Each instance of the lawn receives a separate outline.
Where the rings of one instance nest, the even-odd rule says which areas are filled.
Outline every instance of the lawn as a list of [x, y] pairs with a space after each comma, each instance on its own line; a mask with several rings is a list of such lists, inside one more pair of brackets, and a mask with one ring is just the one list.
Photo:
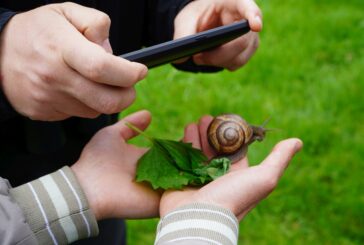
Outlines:
[[[164, 66], [150, 71], [148, 78], [137, 85], [137, 99], [134, 105], [121, 115], [125, 115], [140, 109], [149, 109], [153, 115], [153, 121], [148, 131], [150, 135], [178, 140], [182, 137], [184, 125], [197, 120], [204, 114], [216, 115], [228, 112], [240, 114], [252, 123], [259, 124], [271, 115], [269, 127], [282, 129], [268, 135], [267, 141], [251, 146], [249, 153], [250, 161], [254, 164], [260, 163], [278, 140], [293, 136], [301, 138], [305, 144], [303, 150], [292, 162], [274, 193], [261, 203], [240, 223], [240, 244], [364, 244], [364, 136], [364, 0], [288, 0], [284, 1], [272, 0], [257, 0], [264, 13], [264, 29], [261, 35], [261, 45], [256, 55], [244, 68], [232, 73], [227, 71], [215, 74], [191, 74], [178, 71], [169, 66]], [[157, 220], [128, 221], [128, 244], [153, 244]], [[146, 142], [139, 138], [133, 142], [140, 145]]]

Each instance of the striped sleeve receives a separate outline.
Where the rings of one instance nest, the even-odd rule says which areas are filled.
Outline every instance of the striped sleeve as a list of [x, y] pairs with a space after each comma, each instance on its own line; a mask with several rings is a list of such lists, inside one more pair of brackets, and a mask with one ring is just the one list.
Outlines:
[[42, 177], [36, 180], [10, 190], [10, 194], [16, 201], [23, 211], [27, 222], [30, 226], [35, 236], [40, 244], [67, 244], [85, 238], [98, 235], [98, 228], [96, 220], [88, 204], [86, 197], [81, 188], [75, 176], [69, 167], [65, 167], [53, 173]]
[[155, 243], [157, 245], [177, 244], [184, 245], [210, 244], [217, 245], [221, 244], [226, 245], [233, 245], [237, 244], [238, 234], [239, 230], [238, 221], [234, 214], [228, 210], [220, 207], [207, 204], [196, 203], [184, 206], [177, 209], [168, 214], [160, 220], [157, 230], [157, 235]]

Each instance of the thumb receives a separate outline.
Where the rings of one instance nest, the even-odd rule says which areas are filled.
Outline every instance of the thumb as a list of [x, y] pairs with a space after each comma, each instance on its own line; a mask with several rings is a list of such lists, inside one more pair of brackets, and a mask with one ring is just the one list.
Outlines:
[[254, 0], [239, 0], [237, 4], [238, 10], [242, 17], [248, 19], [251, 30], [255, 32], [259, 32], [261, 31], [263, 26], [262, 17], [262, 13], [258, 6], [257, 5]]
[[138, 132], [130, 128], [126, 125], [127, 122], [131, 124], [136, 127], [142, 131], [144, 131], [149, 125], [151, 121], [151, 115], [149, 111], [145, 110], [141, 110], [141, 111], [136, 112], [127, 116], [120, 121], [114, 125], [112, 127], [117, 129], [120, 133], [123, 139], [128, 140], [138, 135]]
[[111, 52], [111, 47], [109, 41], [109, 33], [111, 21], [108, 15], [102, 12], [95, 9], [82, 6], [74, 3], [69, 2], [67, 3], [61, 4], [63, 13], [67, 20], [81, 33], [90, 41], [95, 43], [103, 47], [107, 51]]
[[[195, 34], [197, 31], [198, 22], [197, 13], [187, 6], [188, 7], [185, 7], [184, 11], [179, 14], [176, 18], [174, 24], [174, 33], [173, 40], [185, 37], [191, 35]], [[176, 63], [176, 64], [185, 62], [188, 58], [186, 57], [187, 58], [182, 58], [175, 61], [172, 63]]]
[[189, 10], [192, 8], [187, 8], [190, 6], [187, 6], [185, 11], [180, 14], [180, 15], [176, 17], [174, 24], [174, 39], [182, 38], [196, 33], [197, 31], [199, 19], [198, 17], [198, 13], [195, 12], [197, 11]]
[[280, 142], [276, 145], [272, 151], [268, 156], [261, 164], [260, 166], [266, 168], [269, 173], [274, 177], [276, 178], [273, 179], [279, 179], [282, 175], [284, 171], [287, 167], [290, 161], [296, 153], [301, 150], [301, 149], [303, 145], [302, 141], [300, 139], [292, 138], [293, 139], [288, 139]]

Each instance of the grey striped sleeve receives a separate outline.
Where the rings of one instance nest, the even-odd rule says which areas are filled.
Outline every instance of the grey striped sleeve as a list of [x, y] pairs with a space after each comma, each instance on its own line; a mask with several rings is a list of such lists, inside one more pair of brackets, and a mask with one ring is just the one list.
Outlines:
[[237, 244], [239, 228], [238, 220], [232, 212], [226, 209], [208, 204], [194, 203], [179, 208], [168, 214], [160, 220], [157, 230], [156, 245], [179, 244], [210, 244], [217, 245], [221, 244], [226, 245], [233, 245]]
[[16, 201], [23, 211], [27, 221], [40, 244], [67, 244], [85, 238], [98, 235], [98, 228], [96, 220], [90, 208], [86, 197], [73, 173], [69, 167], [63, 167], [63, 168], [51, 174], [42, 177], [36, 180], [10, 190], [10, 194]]

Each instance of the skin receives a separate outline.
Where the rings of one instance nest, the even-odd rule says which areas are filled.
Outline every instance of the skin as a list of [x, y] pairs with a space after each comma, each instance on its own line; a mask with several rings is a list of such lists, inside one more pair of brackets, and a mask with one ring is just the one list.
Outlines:
[[[94, 9], [67, 2], [43, 6], [27, 12], [17, 14], [8, 23], [0, 35], [0, 87], [14, 109], [19, 113], [34, 120], [53, 121], [63, 120], [72, 116], [88, 118], [94, 118], [102, 114], [110, 114], [119, 112], [133, 103], [135, 96], [134, 85], [147, 75], [147, 67], [141, 64], [128, 61], [112, 55], [112, 49], [109, 42], [110, 19], [106, 14]], [[192, 2], [182, 9], [175, 20], [175, 29], [174, 38], [178, 38], [221, 25], [245, 18], [249, 20], [253, 32], [211, 51], [198, 54], [193, 57], [196, 64], [217, 66], [224, 67], [230, 70], [236, 70], [245, 64], [253, 54], [258, 46], [259, 40], [257, 33], [262, 29], [262, 22], [260, 10], [252, 0], [199, 0]]]
[[136, 136], [136, 132], [126, 126], [124, 122], [129, 122], [144, 131], [150, 123], [151, 119], [150, 113], [146, 111], [140, 111], [125, 118], [112, 126], [107, 127], [99, 131], [86, 146], [83, 151], [79, 160], [71, 167], [78, 179], [88, 199], [90, 206], [98, 220], [112, 217], [133, 218], [140, 218], [155, 217], [159, 215], [159, 210], [160, 193], [153, 190], [147, 185], [140, 183], [134, 182], [137, 163], [138, 159], [145, 153], [147, 149], [137, 147], [126, 142]]
[[[245, 65], [255, 52], [259, 45], [259, 38], [258, 34], [262, 29], [262, 14], [259, 8], [253, 0], [198, 0], [190, 3], [178, 14], [175, 20], [175, 30], [174, 37], [175, 39], [223, 25], [229, 24], [242, 19], [248, 19], [252, 31], [245, 35], [239, 38], [210, 51], [204, 52], [193, 56], [194, 63], [201, 65], [209, 65], [223, 67], [231, 71], [233, 71]], [[178, 61], [182, 62], [183, 60]]]
[[[275, 188], [293, 156], [302, 148], [302, 142], [298, 139], [293, 138], [279, 142], [273, 149], [263, 162], [256, 166], [250, 167], [248, 161], [247, 157], [239, 161], [232, 166], [229, 173], [206, 185], [201, 188], [187, 188], [181, 191], [171, 190], [164, 192], [160, 204], [160, 213], [161, 217], [179, 207], [192, 203], [206, 203], [226, 208], [233, 212], [238, 219], [242, 220], [250, 210], [254, 208], [258, 203], [269, 195]], [[210, 158], [214, 156], [213, 150], [208, 143], [207, 138], [207, 128], [213, 118], [210, 116], [201, 117], [199, 124], [191, 124], [186, 127], [184, 139], [185, 142], [191, 142], [195, 148], [201, 149]]]
[[147, 73], [147, 67], [141, 64], [127, 61], [113, 55], [109, 40], [110, 19], [107, 15], [97, 10], [85, 7], [72, 3], [64, 3], [44, 6], [30, 11], [15, 15], [6, 26], [0, 37], [0, 73], [2, 77], [0, 85], [13, 108], [21, 114], [35, 120], [53, 121], [66, 119], [71, 116], [94, 118], [103, 113], [107, 114], [116, 113], [127, 107], [134, 101], [135, 95], [134, 84], [144, 78]]
[[[220, 206], [229, 209], [240, 219], [273, 190], [292, 157], [303, 147], [301, 141], [297, 139], [291, 139], [283, 141], [277, 144], [269, 156], [259, 166], [249, 167], [246, 158], [233, 165], [229, 173], [201, 188], [187, 188], [182, 191], [167, 191], [163, 193], [152, 190], [149, 186], [134, 181], [136, 168], [138, 159], [145, 153], [147, 149], [137, 147], [126, 142], [137, 134], [125, 125], [126, 120], [142, 130], [146, 129], [152, 119], [148, 111], [140, 111], [125, 118], [121, 121], [98, 132], [91, 140], [84, 149], [79, 160], [71, 167], [78, 179], [87, 197], [91, 207], [98, 220], [114, 217], [129, 218], [142, 218], [162, 216], [183, 205], [196, 202], [202, 202]], [[201, 148], [207, 156], [213, 157], [213, 150], [208, 146], [206, 133], [208, 124], [213, 120], [211, 116], [201, 117], [199, 124], [191, 124], [186, 127], [184, 141], [193, 143], [194, 147]]]

